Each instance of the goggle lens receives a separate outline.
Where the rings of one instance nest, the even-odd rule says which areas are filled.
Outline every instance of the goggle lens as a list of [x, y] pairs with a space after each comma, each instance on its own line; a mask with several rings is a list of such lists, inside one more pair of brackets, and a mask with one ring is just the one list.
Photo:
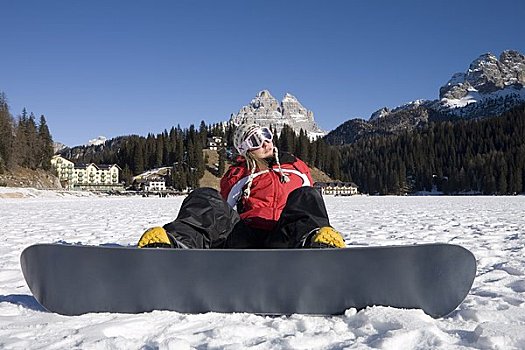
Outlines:
[[273, 135], [271, 131], [266, 127], [263, 127], [258, 129], [248, 137], [245, 141], [247, 145], [249, 150], [253, 150], [262, 147], [264, 141], [270, 141], [273, 139]]

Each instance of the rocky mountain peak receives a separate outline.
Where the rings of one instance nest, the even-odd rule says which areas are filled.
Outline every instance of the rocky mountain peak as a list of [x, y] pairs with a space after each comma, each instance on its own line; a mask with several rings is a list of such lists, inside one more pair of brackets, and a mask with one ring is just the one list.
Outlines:
[[277, 108], [275, 107], [279, 105], [279, 103], [271, 94], [268, 90], [263, 90], [258, 93], [257, 94], [255, 98], [251, 100], [249, 107], [251, 107], [254, 109], [272, 109]]
[[483, 54], [471, 63], [468, 70], [464, 73], [455, 73], [445, 86], [441, 87], [439, 95], [440, 99], [460, 99], [468, 95], [470, 91], [475, 91], [481, 94], [490, 94], [511, 85], [520, 84], [522, 88], [525, 83], [525, 56], [517, 51], [511, 50], [507, 50], [502, 53], [499, 59], [494, 55], [490, 53]]
[[502, 52], [499, 61], [502, 63], [505, 82], [506, 80], [508, 84], [516, 84], [516, 83], [524, 85], [525, 83], [525, 56], [517, 51], [509, 50]]
[[473, 61], [468, 70], [465, 77], [466, 80], [469, 84], [480, 92], [490, 93], [502, 88], [504, 84], [501, 74], [502, 69], [501, 64], [498, 60], [497, 57], [489, 53], [482, 55], [477, 59]]
[[289, 93], [286, 93], [283, 99], [283, 101], [296, 101], [296, 102], [298, 101], [296, 97]]
[[371, 121], [383, 118], [387, 116], [390, 112], [389, 108], [385, 107], [383, 107], [375, 112], [371, 115], [370, 120]]
[[313, 112], [305, 108], [293, 94], [286, 93], [281, 102], [274, 98], [268, 90], [262, 90], [256, 94], [255, 98], [252, 99], [248, 105], [242, 107], [237, 114], [232, 114], [230, 121], [235, 124], [248, 123], [256, 123], [263, 126], [274, 126], [279, 133], [286, 123], [298, 133], [301, 129], [305, 130], [311, 138], [324, 136], [325, 132], [319, 128], [315, 122]]

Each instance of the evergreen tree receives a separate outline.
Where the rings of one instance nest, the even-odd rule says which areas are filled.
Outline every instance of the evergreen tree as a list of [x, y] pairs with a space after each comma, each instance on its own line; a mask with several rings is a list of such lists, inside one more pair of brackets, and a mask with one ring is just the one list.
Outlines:
[[7, 99], [4, 93], [0, 92], [0, 173], [12, 167], [13, 155], [13, 145], [14, 141], [13, 128], [13, 119], [9, 111], [9, 107], [7, 103]]
[[220, 147], [218, 151], [218, 165], [217, 176], [222, 176], [225, 172], [226, 155], [226, 151], [224, 147]]
[[15, 129], [15, 135], [14, 150], [15, 160], [16, 164], [24, 167], [28, 167], [29, 160], [27, 156], [29, 153], [27, 135], [27, 128], [29, 117], [26, 109], [24, 108], [21, 115], [18, 116], [18, 120]]
[[309, 140], [306, 132], [302, 129], [301, 128], [297, 142], [296, 152], [298, 157], [306, 162], [310, 162], [309, 161], [310, 140]]
[[196, 178], [195, 187], [198, 187], [198, 180], [204, 175], [205, 169], [205, 164], [203, 152], [204, 146], [204, 144], [202, 143], [200, 138], [198, 138], [195, 143], [194, 148], [195, 154], [194, 158], [196, 163], [195, 164], [195, 176]]
[[144, 163], [145, 165], [145, 154], [144, 156], [145, 148], [145, 140], [137, 139], [139, 140], [135, 143], [135, 147], [133, 153], [133, 172], [136, 176], [137, 175], [141, 173], [144, 172], [145, 168]]
[[162, 166], [163, 166], [164, 156], [165, 147], [164, 144], [164, 135], [159, 135], [156, 140], [156, 145], [155, 149], [156, 153], [155, 162], [155, 167], [158, 168]]
[[206, 146], [207, 142], [208, 133], [208, 129], [205, 122], [202, 120], [200, 124], [199, 129], [198, 135], [199, 139], [201, 145]]
[[[488, 194], [511, 194], [524, 192], [525, 146], [525, 106], [521, 106], [499, 117], [455, 122], [448, 121], [432, 123], [425, 128], [392, 136], [380, 136], [364, 139], [340, 148], [342, 177], [346, 179], [351, 178], [360, 186], [362, 191], [373, 193], [403, 193], [403, 188], [412, 191], [430, 190], [435, 186], [440, 190], [452, 194], [471, 191]], [[322, 143], [318, 143], [317, 165], [323, 170], [330, 170], [333, 164], [326, 164]]]
[[286, 124], [284, 124], [279, 137], [279, 150], [284, 152], [295, 153], [295, 134], [292, 128]]
[[50, 170], [51, 166], [50, 160], [53, 156], [54, 152], [53, 141], [44, 115], [41, 115], [40, 120], [38, 127], [38, 153], [37, 162], [39, 167], [45, 170]]
[[132, 182], [133, 175], [131, 170], [128, 164], [126, 164], [124, 168], [120, 177], [121, 181], [123, 181], [127, 184], [131, 184]]
[[179, 126], [176, 135], [177, 135], [176, 144], [174, 150], [174, 157], [173, 162], [181, 162], [184, 160], [185, 148], [185, 144], [184, 135], [182, 131]]
[[27, 152], [25, 156], [27, 162], [24, 166], [32, 169], [36, 169], [38, 164], [37, 154], [36, 150], [39, 145], [38, 138], [37, 128], [34, 114], [32, 112], [27, 120], [26, 129], [26, 140], [27, 144], [26, 151]]

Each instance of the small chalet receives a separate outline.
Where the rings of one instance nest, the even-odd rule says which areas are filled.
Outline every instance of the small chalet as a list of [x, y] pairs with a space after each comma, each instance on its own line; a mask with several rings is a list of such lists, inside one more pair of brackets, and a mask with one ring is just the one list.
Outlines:
[[162, 178], [134, 178], [132, 186], [135, 190], [139, 191], [148, 192], [161, 192], [166, 191], [166, 181]]
[[172, 167], [161, 167], [161, 168], [153, 169], [147, 171], [134, 177], [132, 187], [136, 190], [146, 192], [164, 192], [167, 190], [166, 183], [171, 176]]
[[333, 182], [316, 182], [314, 185], [315, 188], [319, 190], [322, 195], [348, 196], [358, 194], [358, 186], [352, 182], [347, 182], [335, 181]]
[[207, 143], [206, 147], [211, 150], [218, 150], [221, 148], [226, 146], [226, 143], [222, 137], [218, 136], [212, 136], [207, 139]]

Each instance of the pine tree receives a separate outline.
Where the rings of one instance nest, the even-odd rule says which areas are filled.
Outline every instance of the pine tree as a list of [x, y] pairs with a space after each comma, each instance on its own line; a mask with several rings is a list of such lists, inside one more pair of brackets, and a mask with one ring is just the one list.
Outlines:
[[127, 184], [131, 184], [133, 176], [132, 172], [128, 164], [126, 164], [123, 169], [121, 176], [121, 181], [123, 181]]
[[297, 142], [296, 152], [298, 157], [306, 162], [310, 162], [309, 161], [310, 140], [309, 140], [306, 132], [302, 129], [301, 128]]
[[225, 172], [226, 155], [226, 151], [224, 147], [220, 147], [218, 153], [218, 165], [217, 176], [222, 176]]
[[195, 157], [195, 172], [196, 180], [195, 187], [198, 187], [198, 180], [204, 175], [205, 169], [204, 153], [203, 152], [204, 145], [202, 143], [200, 138], [198, 138], [195, 143], [194, 148], [195, 154], [194, 159]]
[[145, 149], [144, 143], [146, 143], [142, 140], [140, 139], [135, 143], [133, 162], [133, 173], [137, 175], [145, 171], [144, 163], [145, 165], [145, 159], [144, 155]]
[[37, 128], [35, 120], [35, 117], [33, 113], [31, 113], [27, 122], [26, 129], [26, 139], [27, 145], [26, 152], [27, 152], [25, 156], [27, 160], [25, 166], [32, 169], [36, 169], [38, 165], [38, 158], [36, 150], [39, 145], [38, 138]]
[[40, 120], [38, 127], [38, 143], [39, 145], [38, 149], [38, 153], [37, 166], [45, 170], [50, 170], [51, 166], [50, 161], [54, 154], [53, 141], [44, 115], [41, 115]]
[[285, 124], [282, 129], [280, 134], [279, 141], [279, 150], [283, 151], [284, 152], [295, 153], [295, 134], [292, 128]]
[[182, 162], [184, 159], [185, 150], [184, 135], [179, 126], [177, 129], [176, 136], [177, 134], [176, 144], [174, 150], [174, 155], [173, 162]]
[[201, 145], [205, 146], [207, 142], [208, 133], [208, 129], [205, 122], [202, 120], [200, 124], [199, 129], [198, 135], [199, 139]]
[[165, 149], [164, 144], [164, 135], [159, 135], [156, 140], [156, 147], [155, 151], [156, 155], [155, 160], [155, 167], [158, 168], [162, 166], [163, 166], [164, 154]]
[[27, 167], [28, 163], [27, 154], [29, 153], [28, 148], [27, 134], [28, 114], [26, 109], [24, 108], [21, 115], [19, 115], [15, 128], [15, 140], [13, 149], [15, 157], [15, 163], [20, 166]]
[[4, 93], [0, 92], [0, 173], [4, 172], [7, 169], [11, 168], [13, 163], [13, 145], [14, 141], [13, 128], [13, 119], [9, 111], [9, 107], [7, 103], [7, 99]]

